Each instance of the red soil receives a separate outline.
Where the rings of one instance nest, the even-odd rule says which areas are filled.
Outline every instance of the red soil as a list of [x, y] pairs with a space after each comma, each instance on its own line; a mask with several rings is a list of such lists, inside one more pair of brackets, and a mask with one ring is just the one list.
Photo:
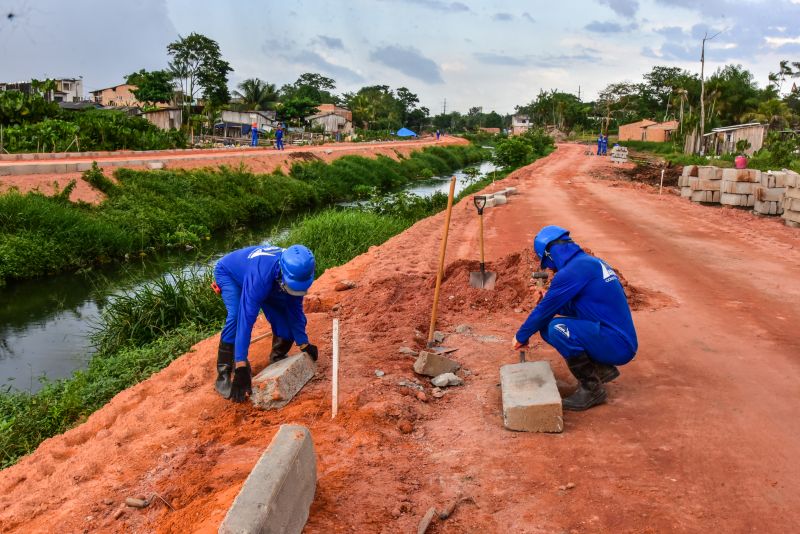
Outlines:
[[[791, 532], [800, 524], [800, 423], [794, 411], [800, 398], [797, 380], [800, 340], [794, 327], [800, 320], [800, 233], [773, 220], [759, 219], [740, 211], [697, 206], [672, 195], [658, 196], [651, 187], [597, 180], [589, 172], [610, 171], [608, 163], [584, 156], [581, 147], [562, 144], [553, 155], [515, 173], [495, 187], [515, 185], [521, 194], [486, 212], [488, 268], [499, 273], [496, 292], [468, 288], [468, 272], [476, 268], [478, 221], [468, 199], [455, 206], [438, 325], [468, 372], [465, 383], [436, 400], [424, 378], [425, 400], [397, 382], [415, 380], [411, 358], [398, 352], [398, 347], [420, 345], [426, 332], [443, 215], [434, 216], [319, 279], [308, 302], [310, 336], [322, 349], [317, 376], [283, 411], [267, 412], [221, 400], [212, 388], [216, 338], [208, 339], [150, 379], [122, 393], [78, 427], [43, 443], [36, 452], [0, 474], [0, 532], [215, 532], [235, 494], [281, 423], [297, 423], [310, 427], [318, 456], [318, 487], [306, 532], [412, 532], [429, 506], [444, 507], [458, 492], [469, 497], [446, 522], [435, 521], [429, 532], [626, 532]], [[640, 340], [640, 353], [609, 388], [609, 403], [583, 413], [566, 413], [563, 435], [513, 433], [502, 429], [498, 366], [516, 361], [509, 339], [542, 292], [528, 280], [533, 261], [527, 249], [536, 230], [545, 223], [570, 227], [573, 237], [626, 274]], [[339, 417], [330, 420], [330, 335], [332, 316], [340, 317], [342, 340]], [[573, 382], [558, 355], [538, 342], [528, 357], [549, 360], [564, 390]], [[143, 510], [127, 508], [119, 519], [113, 517], [126, 497], [155, 493], [172, 503], [174, 512], [158, 501]], [[269, 343], [255, 344], [251, 355], [256, 372], [264, 367]], [[335, 292], [337, 280], [357, 280], [357, 289]], [[459, 324], [470, 324], [470, 333], [453, 333]]]

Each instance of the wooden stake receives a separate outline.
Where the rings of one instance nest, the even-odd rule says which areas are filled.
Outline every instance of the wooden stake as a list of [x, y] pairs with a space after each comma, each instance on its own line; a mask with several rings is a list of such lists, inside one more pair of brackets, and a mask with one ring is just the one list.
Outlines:
[[339, 358], [339, 323], [338, 318], [333, 318], [333, 331], [332, 335], [333, 351], [332, 380], [332, 419], [335, 418], [338, 412], [338, 380]]
[[662, 168], [661, 175], [659, 193], [659, 195], [661, 195], [663, 187], [663, 183], [664, 179], [665, 169]]
[[433, 347], [435, 327], [436, 323], [440, 290], [443, 274], [446, 249], [453, 203], [456, 180], [455, 175], [451, 179], [442, 240], [440, 249], [439, 260], [431, 317], [428, 340], [428, 347]]

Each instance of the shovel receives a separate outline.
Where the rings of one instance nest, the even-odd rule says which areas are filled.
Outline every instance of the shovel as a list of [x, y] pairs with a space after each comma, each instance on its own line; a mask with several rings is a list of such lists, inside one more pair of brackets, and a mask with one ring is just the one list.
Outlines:
[[496, 273], [485, 271], [484, 254], [483, 223], [483, 211], [486, 204], [486, 196], [473, 196], [474, 204], [478, 211], [480, 230], [480, 272], [470, 272], [470, 287], [490, 290], [494, 289], [496, 281]]

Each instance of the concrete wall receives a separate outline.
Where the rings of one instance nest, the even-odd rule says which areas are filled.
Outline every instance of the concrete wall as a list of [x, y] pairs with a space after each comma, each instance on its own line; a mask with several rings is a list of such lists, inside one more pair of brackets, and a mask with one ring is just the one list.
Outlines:
[[645, 133], [645, 128], [649, 126], [657, 124], [655, 121], [644, 120], [633, 123], [626, 124], [619, 127], [619, 141], [627, 141], [631, 140], [638, 141], [642, 141], [646, 140]]
[[141, 116], [162, 130], [179, 129], [182, 124], [182, 110], [178, 108], [173, 109], [166, 109], [157, 111], [145, 112]]

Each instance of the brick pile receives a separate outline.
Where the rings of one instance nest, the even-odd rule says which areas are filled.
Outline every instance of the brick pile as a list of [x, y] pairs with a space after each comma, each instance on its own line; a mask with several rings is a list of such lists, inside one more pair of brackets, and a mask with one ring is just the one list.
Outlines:
[[724, 205], [738, 207], [753, 207], [755, 203], [755, 186], [761, 182], [761, 171], [752, 169], [739, 169], [727, 168], [722, 170], [721, 192], [720, 203]]
[[783, 217], [786, 225], [796, 228], [800, 228], [800, 174], [788, 170], [784, 170], [785, 193], [783, 203]]
[[768, 171], [761, 174], [761, 182], [754, 187], [754, 212], [763, 215], [781, 215], [783, 212], [784, 194], [786, 189], [787, 171]]
[[722, 169], [712, 166], [695, 166], [694, 170], [689, 169], [690, 174], [686, 180], [689, 191], [688, 197], [691, 201], [701, 203], [720, 203], [720, 191], [722, 175]]

